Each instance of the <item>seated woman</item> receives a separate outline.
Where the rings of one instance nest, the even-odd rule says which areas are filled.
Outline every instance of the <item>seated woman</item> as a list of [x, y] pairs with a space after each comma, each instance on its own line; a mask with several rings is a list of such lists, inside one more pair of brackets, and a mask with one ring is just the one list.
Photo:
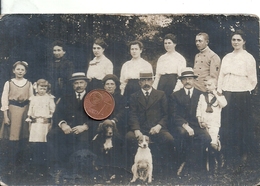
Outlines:
[[[93, 152], [97, 155], [97, 159], [94, 164], [97, 171], [102, 167], [104, 170], [104, 167], [124, 167], [124, 160], [125, 156], [124, 151], [124, 136], [126, 132], [126, 125], [124, 120], [125, 110], [124, 99], [119, 90], [119, 82], [118, 77], [112, 74], [109, 74], [104, 77], [102, 81], [104, 86], [104, 89], [112, 95], [115, 101], [115, 106], [114, 110], [110, 116], [106, 120], [102, 121], [97, 121], [95, 127], [97, 127], [96, 134], [92, 141], [92, 146]], [[112, 175], [116, 173], [112, 173], [114, 169], [109, 168], [107, 172]], [[107, 179], [105, 175], [103, 175], [103, 178]]]
[[112, 122], [116, 123], [116, 126], [120, 135], [120, 136], [124, 136], [126, 132], [126, 125], [124, 120], [125, 112], [125, 104], [123, 96], [120, 94], [119, 83], [120, 85], [119, 80], [116, 75], [110, 74], [109, 74], [105, 76], [102, 81], [104, 86], [104, 89], [112, 95], [115, 101], [115, 107], [113, 112], [110, 117], [106, 120], [104, 121], [105, 123], [108, 119], [109, 120]]

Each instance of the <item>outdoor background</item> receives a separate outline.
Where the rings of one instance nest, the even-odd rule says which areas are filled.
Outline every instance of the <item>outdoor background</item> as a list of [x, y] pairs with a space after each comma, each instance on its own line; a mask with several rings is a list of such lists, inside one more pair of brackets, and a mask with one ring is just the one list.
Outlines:
[[247, 51], [253, 55], [259, 65], [259, 22], [258, 17], [251, 15], [167, 15], [164, 14], [160, 15], [153, 14], [145, 15], [119, 15], [75, 14], [30, 14], [20, 15], [5, 15], [0, 18], [0, 61], [1, 69], [0, 73], [1, 79], [0, 88], [4, 81], [10, 78], [10, 67], [16, 60], [26, 60], [29, 64], [29, 69], [27, 77], [33, 81], [41, 77], [42, 73], [38, 68], [46, 68], [46, 64], [52, 57], [51, 43], [56, 40], [61, 40], [67, 43], [67, 50], [66, 55], [74, 64], [77, 70], [86, 70], [88, 63], [93, 57], [92, 48], [93, 40], [98, 37], [103, 37], [109, 46], [104, 53], [114, 63], [114, 73], [119, 76], [121, 67], [124, 62], [131, 59], [127, 45], [129, 41], [137, 39], [144, 43], [144, 49], [142, 57], [151, 63], [155, 70], [158, 57], [164, 53], [163, 38], [166, 33], [175, 33], [178, 39], [178, 43], [176, 50], [186, 58], [188, 66], [193, 66], [194, 56], [198, 51], [195, 45], [195, 36], [200, 32], [207, 32], [210, 37], [209, 47], [214, 51], [222, 58], [227, 53], [231, 52], [230, 36], [231, 32], [237, 29], [243, 29], [248, 35], [246, 46]]
[[[125, 14], [119, 15], [85, 14], [22, 14], [16, 15], [0, 15], [0, 97], [3, 86], [6, 80], [10, 79], [12, 75], [11, 71], [13, 63], [18, 60], [23, 60], [29, 62], [29, 68], [26, 77], [33, 82], [42, 77], [43, 73], [47, 72], [47, 64], [52, 58], [52, 54], [51, 43], [56, 40], [61, 40], [67, 43], [66, 55], [74, 64], [77, 71], [86, 71], [89, 61], [94, 57], [92, 50], [93, 40], [98, 37], [103, 37], [109, 46], [105, 51], [105, 55], [114, 63], [114, 73], [119, 77], [121, 68], [124, 62], [131, 59], [127, 45], [129, 41], [138, 39], [144, 43], [143, 58], [150, 62], [155, 70], [158, 57], [164, 53], [163, 38], [165, 34], [172, 33], [176, 34], [178, 41], [176, 50], [184, 56], [187, 61], [187, 66], [193, 67], [193, 63], [195, 55], [198, 51], [195, 45], [195, 36], [200, 32], [207, 32], [210, 37], [209, 47], [219, 55], [221, 59], [226, 54], [232, 51], [230, 40], [230, 34], [237, 29], [242, 29], [247, 33], [246, 50], [253, 55], [257, 62], [257, 69], [259, 72], [259, 18], [253, 15], [195, 15], [189, 14], [181, 15], [151, 14], [147, 15], [141, 14], [130, 15]], [[240, 173], [234, 172], [233, 167], [228, 168], [224, 170], [216, 177], [210, 180], [203, 175], [193, 172], [190, 176], [181, 178], [169, 177], [169, 180], [156, 180], [155, 184], [206, 184], [228, 185], [233, 184], [252, 185], [260, 182], [260, 160], [258, 151], [260, 140], [260, 97], [256, 88], [252, 97], [253, 101], [253, 112], [252, 123], [254, 127], [254, 140], [252, 148], [255, 150], [248, 164]], [[50, 180], [43, 178], [40, 180], [28, 175], [24, 176], [17, 177], [11, 184], [53, 184]], [[127, 184], [129, 180], [128, 176], [123, 182], [117, 182], [121, 184]], [[0, 123], [2, 120], [2, 112], [0, 115]], [[86, 180], [82, 180], [82, 183], [86, 183]], [[4, 151], [4, 146], [0, 149]]]

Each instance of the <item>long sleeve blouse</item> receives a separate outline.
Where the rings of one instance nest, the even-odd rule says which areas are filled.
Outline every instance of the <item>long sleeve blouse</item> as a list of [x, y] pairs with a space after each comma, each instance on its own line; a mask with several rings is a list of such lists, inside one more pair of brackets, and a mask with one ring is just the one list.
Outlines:
[[155, 80], [153, 84], [153, 86], [156, 90], [161, 76], [161, 75], [168, 74], [178, 74], [179, 77], [181, 74], [181, 70], [186, 67], [186, 61], [184, 57], [176, 51], [172, 53], [167, 53], [160, 56], [157, 62], [156, 73]]
[[143, 71], [148, 71], [153, 72], [153, 70], [151, 64], [142, 58], [138, 59], [140, 60], [135, 61], [131, 60], [124, 63], [121, 69], [120, 80], [121, 85], [120, 86], [122, 96], [124, 93], [124, 91], [129, 79], [139, 79], [140, 72]]
[[219, 92], [226, 91], [237, 92], [250, 91], [254, 89], [257, 83], [256, 62], [253, 56], [245, 50], [241, 51], [243, 52], [237, 53], [232, 52], [223, 57], [218, 80], [218, 90]]
[[113, 74], [113, 64], [107, 57], [103, 55], [101, 59], [99, 60], [96, 59], [96, 57], [91, 61], [89, 62], [89, 66], [87, 72], [87, 77], [90, 79], [95, 78], [99, 80], [101, 80], [108, 74]]

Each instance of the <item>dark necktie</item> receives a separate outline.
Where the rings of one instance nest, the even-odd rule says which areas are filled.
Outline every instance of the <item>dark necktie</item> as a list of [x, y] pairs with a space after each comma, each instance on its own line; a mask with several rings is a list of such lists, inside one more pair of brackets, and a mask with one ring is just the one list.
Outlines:
[[146, 90], [145, 95], [146, 102], [148, 102], [149, 96], [149, 92], [147, 91]]
[[211, 100], [210, 102], [209, 100], [209, 96], [206, 92], [206, 94], [203, 95], [205, 95], [205, 99], [207, 104], [206, 112], [209, 113], [213, 113], [213, 111], [212, 107], [211, 107], [216, 100], [216, 99], [215, 95]]
[[188, 92], [187, 96], [190, 98], [191, 98], [190, 94], [190, 90], [188, 90]]
[[78, 102], [80, 102], [80, 92], [79, 94], [78, 92], [77, 97]]

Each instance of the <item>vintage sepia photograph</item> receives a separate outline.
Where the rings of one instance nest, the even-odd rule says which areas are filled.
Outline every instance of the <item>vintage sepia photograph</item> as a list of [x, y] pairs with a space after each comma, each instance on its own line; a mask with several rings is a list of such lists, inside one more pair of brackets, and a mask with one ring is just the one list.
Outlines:
[[248, 14], [129, 14], [0, 14], [0, 94], [1, 98], [0, 127], [0, 185], [260, 185], [260, 158], [260, 95], [258, 83], [260, 79], [259, 30], [259, 19], [256, 15]]

